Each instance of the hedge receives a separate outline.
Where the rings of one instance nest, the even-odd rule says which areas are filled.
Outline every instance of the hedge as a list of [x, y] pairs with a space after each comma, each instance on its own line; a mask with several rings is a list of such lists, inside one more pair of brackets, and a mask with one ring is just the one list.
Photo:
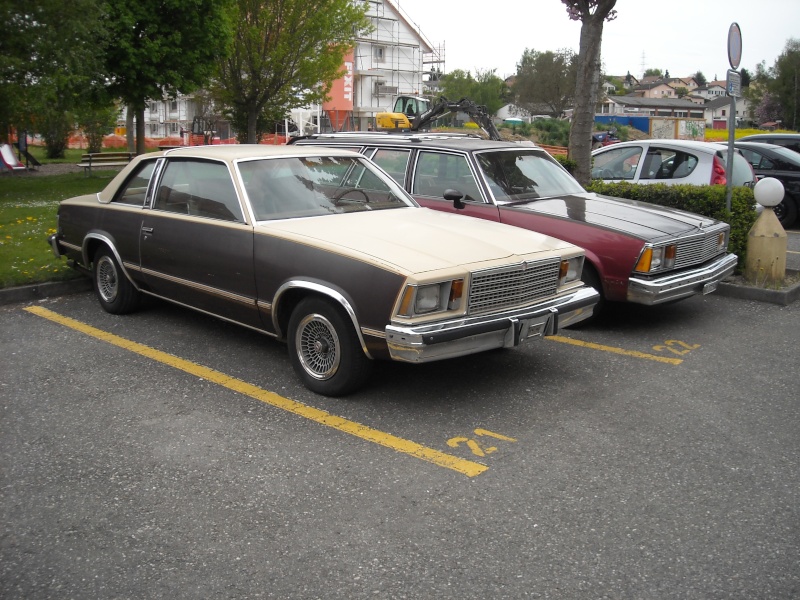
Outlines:
[[757, 215], [753, 190], [746, 187], [734, 187], [731, 200], [731, 213], [726, 210], [726, 185], [695, 185], [633, 184], [628, 182], [606, 183], [600, 180], [593, 180], [585, 188], [589, 191], [604, 195], [613, 196], [669, 207], [703, 215], [728, 223], [731, 227], [729, 251], [738, 255], [738, 267], [740, 271], [744, 269], [749, 231], [755, 222]]

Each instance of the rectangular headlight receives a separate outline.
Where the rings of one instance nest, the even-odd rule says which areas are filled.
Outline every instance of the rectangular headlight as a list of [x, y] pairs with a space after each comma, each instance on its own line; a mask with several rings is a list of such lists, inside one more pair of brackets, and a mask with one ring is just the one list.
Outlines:
[[644, 249], [635, 268], [635, 271], [646, 273], [670, 269], [674, 267], [677, 248], [675, 243], [667, 246], [651, 247], [649, 246]]
[[410, 317], [429, 314], [440, 311], [456, 310], [460, 307], [464, 289], [464, 279], [458, 279], [438, 283], [419, 285], [407, 285], [400, 303], [399, 316]]
[[561, 262], [559, 274], [559, 286], [562, 286], [568, 283], [579, 280], [581, 276], [584, 259], [584, 256], [579, 256], [568, 259], [563, 259]]

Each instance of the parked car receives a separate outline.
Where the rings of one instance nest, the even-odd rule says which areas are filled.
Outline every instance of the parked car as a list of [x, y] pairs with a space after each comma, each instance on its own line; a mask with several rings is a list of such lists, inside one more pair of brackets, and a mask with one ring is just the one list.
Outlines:
[[370, 157], [426, 207], [509, 224], [558, 237], [585, 248], [587, 262], [583, 271], [583, 280], [601, 292], [604, 299], [653, 305], [714, 291], [718, 283], [734, 271], [738, 257], [727, 252], [729, 225], [711, 218], [659, 206], [589, 193], [548, 153], [532, 144], [527, 145], [462, 136], [367, 133], [320, 134], [296, 139], [290, 143], [354, 149]]
[[[623, 142], [593, 151], [592, 178], [610, 182], [625, 181], [642, 184], [690, 184], [695, 185], [726, 184], [727, 148], [714, 143], [701, 141], [653, 139]], [[733, 165], [733, 186], [754, 185], [755, 175], [746, 160], [736, 152]]]
[[791, 150], [786, 147], [773, 144], [735, 140], [735, 146], [752, 166], [757, 178], [772, 177], [782, 182], [785, 192], [782, 202], [774, 207], [774, 212], [784, 228], [790, 227], [796, 223], [800, 204], [800, 154]]
[[769, 143], [779, 145], [787, 148], [795, 152], [800, 153], [800, 133], [796, 134], [784, 133], [763, 133], [740, 137], [737, 141], [752, 142]]
[[430, 211], [419, 207], [405, 191], [364, 156], [340, 149], [234, 145], [182, 148], [138, 156], [101, 192], [62, 201], [58, 211], [58, 229], [49, 239], [56, 256], [66, 255], [74, 266], [92, 278], [100, 305], [112, 314], [132, 312], [142, 294], [155, 296], [243, 325], [288, 342], [290, 362], [307, 388], [324, 395], [342, 395], [357, 389], [367, 377], [372, 358], [421, 363], [516, 345], [530, 338], [546, 336], [590, 316], [599, 295], [580, 281], [585, 252], [575, 245], [513, 227]]

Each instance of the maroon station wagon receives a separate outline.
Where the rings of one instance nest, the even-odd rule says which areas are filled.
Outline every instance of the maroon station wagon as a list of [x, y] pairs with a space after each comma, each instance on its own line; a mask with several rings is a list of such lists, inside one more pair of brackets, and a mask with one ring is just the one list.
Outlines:
[[535, 146], [448, 134], [400, 134], [376, 132], [320, 134], [292, 139], [289, 143], [321, 145], [355, 150], [370, 157], [426, 207], [514, 225], [565, 240], [587, 249], [582, 279], [600, 291], [604, 299], [654, 305], [714, 291], [721, 280], [734, 272], [737, 256], [727, 252], [730, 228], [728, 224], [703, 216], [660, 206], [587, 192], [560, 164], [542, 149]]

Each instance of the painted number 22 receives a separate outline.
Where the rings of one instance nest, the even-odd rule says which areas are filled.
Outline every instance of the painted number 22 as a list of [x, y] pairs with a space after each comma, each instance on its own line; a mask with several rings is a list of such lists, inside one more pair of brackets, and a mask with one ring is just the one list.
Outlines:
[[699, 344], [690, 344], [677, 340], [666, 340], [664, 345], [653, 346], [653, 350], [660, 352], [665, 350], [677, 355], [683, 356], [687, 354], [691, 351], [701, 347]]

